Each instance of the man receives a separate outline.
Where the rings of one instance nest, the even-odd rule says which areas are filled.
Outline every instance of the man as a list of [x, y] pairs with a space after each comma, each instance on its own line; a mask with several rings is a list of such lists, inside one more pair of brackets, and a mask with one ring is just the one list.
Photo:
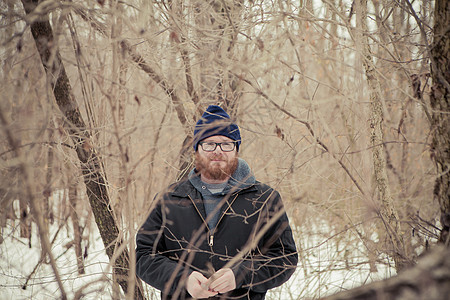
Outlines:
[[195, 168], [190, 172], [188, 180], [171, 185], [165, 192], [157, 196], [157, 204], [138, 233], [136, 239], [136, 257], [137, 275], [147, 283], [162, 291], [162, 299], [183, 299], [198, 298], [227, 299], [264, 299], [267, 290], [278, 286], [287, 281], [294, 272], [298, 259], [291, 229], [279, 193], [266, 185], [255, 180], [247, 163], [237, 156], [241, 142], [239, 127], [231, 121], [229, 116], [220, 106], [210, 105], [196, 125], [194, 132]]

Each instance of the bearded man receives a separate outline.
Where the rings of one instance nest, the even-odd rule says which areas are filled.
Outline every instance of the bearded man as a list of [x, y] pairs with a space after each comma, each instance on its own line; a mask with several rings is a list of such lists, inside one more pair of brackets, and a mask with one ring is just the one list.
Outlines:
[[143, 281], [161, 291], [161, 299], [190, 299], [194, 298], [227, 299], [264, 299], [267, 291], [286, 282], [294, 272], [298, 259], [290, 225], [279, 193], [267, 185], [256, 180], [247, 163], [238, 156], [241, 140], [239, 127], [231, 121], [230, 117], [220, 106], [210, 105], [197, 123], [194, 132], [195, 167], [190, 173], [187, 180], [173, 184], [155, 198], [156, 205], [139, 231], [136, 237], [136, 273]]

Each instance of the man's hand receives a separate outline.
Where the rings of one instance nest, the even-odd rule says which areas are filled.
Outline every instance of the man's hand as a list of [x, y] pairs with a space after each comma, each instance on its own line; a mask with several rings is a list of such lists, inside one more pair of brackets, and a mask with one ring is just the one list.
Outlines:
[[215, 291], [210, 290], [206, 289], [203, 288], [208, 281], [209, 280], [200, 273], [196, 271], [193, 271], [189, 276], [186, 283], [186, 288], [189, 294], [194, 298], [198, 298], [198, 299], [211, 297], [216, 295], [219, 294]]
[[233, 271], [229, 268], [223, 268], [225, 269], [221, 269], [211, 276], [205, 284], [211, 292], [212, 291], [222, 294], [235, 289], [236, 288], [236, 284], [235, 277]]

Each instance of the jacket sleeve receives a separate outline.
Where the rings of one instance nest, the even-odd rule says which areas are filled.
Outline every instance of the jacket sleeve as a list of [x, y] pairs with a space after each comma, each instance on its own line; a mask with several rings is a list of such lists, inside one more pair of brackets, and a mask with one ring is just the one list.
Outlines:
[[143, 281], [166, 294], [172, 295], [181, 287], [181, 293], [185, 293], [184, 284], [179, 287], [179, 284], [185, 280], [189, 276], [192, 271], [174, 260], [168, 257], [169, 253], [165, 246], [164, 239], [164, 226], [165, 219], [162, 212], [161, 205], [157, 205], [157, 207], [151, 212], [143, 226], [140, 229], [136, 237], [136, 273]]
[[[288, 280], [294, 272], [298, 262], [298, 255], [287, 215], [284, 212], [277, 220], [273, 219], [274, 223], [269, 228], [259, 243], [260, 247], [252, 252], [252, 255], [248, 255], [243, 261], [232, 268], [235, 275], [237, 287], [247, 288], [256, 292], [264, 293], [268, 290], [279, 286]], [[274, 195], [275, 195], [273, 203], [269, 204], [269, 213], [265, 224], [270, 223], [273, 215], [281, 209], [285, 211], [279, 195], [275, 190]]]

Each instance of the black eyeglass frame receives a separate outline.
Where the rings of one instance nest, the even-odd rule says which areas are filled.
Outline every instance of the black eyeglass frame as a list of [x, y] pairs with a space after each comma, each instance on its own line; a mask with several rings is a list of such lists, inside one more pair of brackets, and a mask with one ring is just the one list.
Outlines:
[[[226, 152], [231, 152], [235, 150], [237, 142], [219, 142], [221, 143], [213, 142], [199, 142], [199, 144], [201, 147], [203, 151], [208, 152], [214, 152], [217, 148], [217, 146], [219, 146], [221, 150], [221, 151]], [[205, 150], [203, 146], [203, 144], [215, 144], [215, 147], [211, 150]], [[222, 148], [222, 144], [233, 144], [233, 148], [230, 150], [225, 150]]]

